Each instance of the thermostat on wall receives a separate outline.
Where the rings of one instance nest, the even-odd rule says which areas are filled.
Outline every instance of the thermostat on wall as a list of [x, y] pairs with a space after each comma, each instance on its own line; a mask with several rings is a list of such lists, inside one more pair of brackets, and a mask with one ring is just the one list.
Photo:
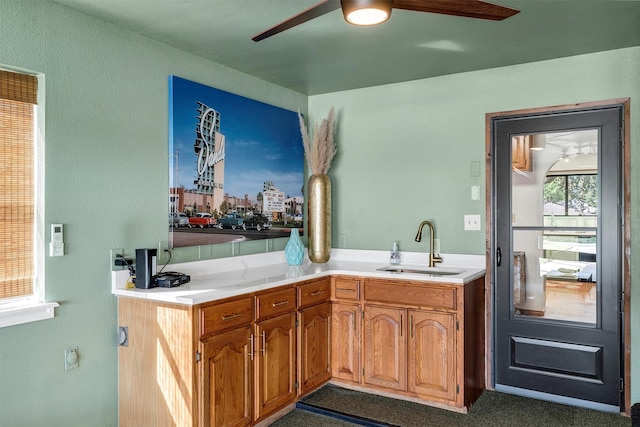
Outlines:
[[51, 230], [50, 253], [51, 257], [59, 256], [63, 256], [64, 254], [63, 228], [63, 224], [51, 224]]

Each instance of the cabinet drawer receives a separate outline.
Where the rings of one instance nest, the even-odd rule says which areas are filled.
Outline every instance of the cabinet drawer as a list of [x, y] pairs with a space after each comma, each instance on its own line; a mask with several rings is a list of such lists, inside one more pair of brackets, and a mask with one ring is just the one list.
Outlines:
[[361, 281], [359, 279], [351, 278], [341, 278], [339, 277], [334, 279], [333, 294], [333, 298], [340, 300], [345, 300], [356, 301], [360, 300], [360, 285]]
[[253, 298], [249, 296], [243, 298], [227, 302], [210, 304], [199, 309], [199, 316], [200, 322], [199, 331], [201, 337], [205, 335], [225, 329], [251, 323], [253, 319]]
[[431, 284], [417, 284], [410, 282], [405, 282], [367, 281], [364, 290], [364, 297], [366, 301], [375, 301], [403, 305], [426, 307], [440, 308], [457, 310], [456, 293], [455, 287], [442, 286]]
[[287, 289], [256, 295], [256, 303], [257, 311], [256, 316], [257, 320], [293, 311], [296, 309], [296, 289], [292, 287]]
[[330, 278], [324, 279], [301, 285], [298, 287], [299, 307], [311, 306], [322, 302], [329, 301], [331, 289], [331, 282]]

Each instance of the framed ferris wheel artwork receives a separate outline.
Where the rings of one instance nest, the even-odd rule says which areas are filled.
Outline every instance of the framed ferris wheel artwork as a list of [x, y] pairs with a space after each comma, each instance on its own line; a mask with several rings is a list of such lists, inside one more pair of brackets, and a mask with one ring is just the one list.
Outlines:
[[291, 227], [302, 228], [303, 220], [304, 153], [297, 112], [291, 111], [178, 77], [169, 75], [169, 241], [171, 247], [179, 247], [287, 237]]

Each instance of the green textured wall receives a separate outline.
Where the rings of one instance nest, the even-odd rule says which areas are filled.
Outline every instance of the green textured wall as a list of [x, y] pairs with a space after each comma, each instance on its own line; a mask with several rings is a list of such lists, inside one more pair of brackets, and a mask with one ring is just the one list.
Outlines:
[[[640, 277], [640, 240], [635, 240], [640, 224], [640, 170], [634, 166], [640, 164], [640, 151], [637, 147], [640, 122], [640, 110], [636, 101], [640, 93], [640, 47], [626, 49], [382, 86], [309, 97], [311, 120], [322, 118], [335, 105], [338, 116], [336, 139], [338, 154], [331, 171], [333, 195], [333, 240], [336, 245], [341, 235], [346, 239], [347, 247], [388, 250], [396, 239], [402, 250], [424, 251], [428, 244], [413, 242], [420, 220], [433, 220], [443, 253], [485, 254], [485, 231], [463, 231], [464, 214], [481, 214], [485, 218], [485, 113], [631, 97], [631, 212], [632, 220], [631, 277]], [[632, 347], [632, 402], [640, 400], [640, 340], [636, 338]], [[632, 330], [640, 330], [640, 279], [632, 281]], [[471, 185], [481, 185], [481, 201], [471, 201]], [[471, 169], [479, 163], [481, 171], [479, 178]]]
[[[0, 329], [0, 426], [117, 426], [117, 388], [116, 299], [110, 293], [109, 249], [123, 247], [132, 252], [135, 247], [157, 247], [158, 241], [167, 240], [168, 184], [168, 75], [173, 74], [291, 110], [307, 111], [307, 97], [119, 29], [49, 2], [8, 0], [0, 2], [0, 64], [44, 73], [46, 84], [46, 223], [65, 223], [65, 257], [46, 259], [47, 299], [61, 302], [54, 319]], [[225, 252], [229, 247], [195, 248], [177, 251], [177, 259], [196, 259], [203, 250], [205, 258], [217, 250]], [[79, 347], [79, 369], [64, 372], [64, 348]]]
[[[109, 248], [155, 246], [167, 237], [167, 75], [173, 74], [289, 109], [306, 111], [308, 101], [311, 118], [322, 118], [333, 104], [339, 113], [337, 140], [340, 152], [330, 173], [334, 180], [334, 243], [344, 234], [347, 248], [388, 249], [393, 240], [399, 240], [403, 250], [425, 250], [425, 245], [412, 242], [421, 219], [434, 219], [444, 252], [483, 254], [484, 232], [462, 232], [462, 215], [485, 212], [485, 200], [470, 201], [470, 185], [480, 185], [484, 195], [484, 114], [488, 112], [639, 95], [640, 47], [631, 49], [332, 94], [307, 97], [157, 43], [46, 2], [9, 0], [0, 2], [0, 63], [46, 74], [46, 223], [64, 222], [67, 257], [46, 259], [47, 298], [61, 303], [54, 319], [0, 329], [0, 424], [14, 426], [117, 426], [117, 353], [115, 345], [116, 301], [110, 293]], [[230, 254], [228, 246], [185, 249], [177, 252], [178, 261]], [[79, 346], [80, 369], [63, 371], [63, 349]], [[640, 376], [635, 374], [634, 400], [640, 400]], [[637, 135], [638, 111], [632, 111], [633, 139]], [[472, 176], [471, 165], [480, 162], [481, 176]], [[639, 223], [638, 209], [632, 210], [634, 223]], [[262, 247], [246, 246], [246, 252], [259, 251]], [[633, 169], [632, 183], [638, 182], [638, 170]], [[274, 242], [274, 249], [279, 249], [283, 242]], [[640, 320], [632, 313], [634, 326]], [[640, 354], [637, 342], [633, 354]]]

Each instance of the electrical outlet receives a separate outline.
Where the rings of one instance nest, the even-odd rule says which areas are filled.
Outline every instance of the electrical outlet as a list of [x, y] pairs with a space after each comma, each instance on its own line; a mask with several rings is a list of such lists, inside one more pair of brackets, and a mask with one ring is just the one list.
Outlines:
[[79, 361], [78, 350], [77, 346], [72, 348], [64, 349], [64, 354], [65, 358], [64, 360], [65, 366], [65, 371], [71, 370], [79, 367]]
[[342, 234], [338, 235], [338, 248], [346, 248], [346, 235]]
[[481, 216], [479, 215], [464, 215], [464, 230], [469, 231], [474, 231], [481, 230]]
[[110, 265], [112, 270], [122, 270], [126, 268], [127, 267], [121, 266], [117, 266], [116, 267], [115, 262], [117, 255], [121, 255], [124, 256], [124, 249], [122, 248], [118, 248], [114, 249], [110, 249]]
[[169, 249], [168, 241], [160, 241], [158, 244], [157, 258], [157, 262], [160, 263], [164, 263], [168, 261], [169, 259], [169, 253], [164, 251]]

